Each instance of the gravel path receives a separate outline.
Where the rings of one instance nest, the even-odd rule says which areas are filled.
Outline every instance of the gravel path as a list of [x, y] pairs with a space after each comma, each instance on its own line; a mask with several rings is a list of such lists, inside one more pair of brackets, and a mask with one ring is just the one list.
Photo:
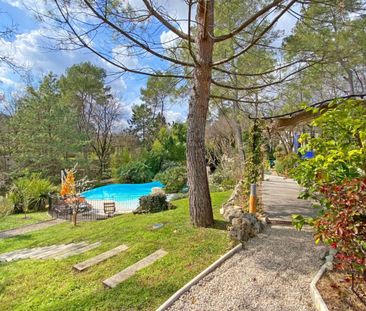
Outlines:
[[212, 273], [207, 276], [183, 295], [169, 310], [212, 311], [234, 310], [283, 311], [289, 310], [303, 311], [314, 310], [309, 292], [309, 285], [313, 277], [322, 265], [321, 257], [325, 250], [321, 247], [315, 247], [312, 237], [312, 233], [308, 231], [299, 232], [288, 226], [273, 226], [257, 237], [251, 240], [245, 245], [245, 249], [239, 252], [225, 262]]
[[10, 238], [16, 236], [20, 235], [39, 230], [53, 226], [58, 224], [64, 222], [64, 220], [58, 219], [52, 219], [54, 220], [50, 220], [37, 223], [29, 225], [14, 229], [3, 231], [0, 232], [0, 239]]
[[[292, 226], [274, 225], [269, 227], [261, 234], [245, 243], [243, 250], [237, 253], [204, 278], [176, 301], [169, 310], [210, 311], [240, 310], [253, 311], [309, 311], [314, 309], [310, 295], [309, 286], [312, 279], [320, 268], [325, 251], [325, 247], [315, 246], [312, 233], [308, 228], [298, 232]], [[267, 176], [263, 188], [262, 198], [266, 214], [270, 216], [269, 219], [291, 221], [291, 214], [311, 214], [310, 203], [306, 201], [297, 199], [300, 189], [293, 180], [274, 176]]]

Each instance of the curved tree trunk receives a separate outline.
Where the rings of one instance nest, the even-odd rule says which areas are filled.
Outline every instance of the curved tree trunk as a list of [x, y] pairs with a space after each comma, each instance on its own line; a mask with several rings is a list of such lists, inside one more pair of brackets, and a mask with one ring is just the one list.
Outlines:
[[194, 226], [205, 227], [213, 225], [214, 222], [206, 168], [205, 149], [205, 129], [208, 110], [211, 79], [211, 66], [213, 46], [213, 41], [210, 35], [213, 31], [213, 25], [214, 19], [213, 14], [214, 10], [214, 1], [208, 1], [200, 0], [197, 7], [197, 35], [196, 39], [197, 53], [197, 60], [198, 64], [195, 68], [194, 72], [193, 87], [189, 105], [187, 140], [187, 162], [189, 193], [190, 213], [191, 221]]

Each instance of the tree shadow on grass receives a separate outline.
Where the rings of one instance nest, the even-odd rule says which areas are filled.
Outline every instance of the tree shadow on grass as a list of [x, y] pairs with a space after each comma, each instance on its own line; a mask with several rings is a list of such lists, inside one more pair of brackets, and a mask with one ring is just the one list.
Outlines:
[[30, 240], [32, 238], [30, 234], [13, 235], [9, 234], [8, 236], [6, 233], [2, 233], [0, 236], [0, 240], [5, 239], [12, 239], [12, 241], [17, 241]]
[[220, 230], [227, 231], [227, 228], [229, 224], [227, 221], [223, 220], [216, 220], [218, 219], [214, 220], [214, 226], [213, 224], [212, 228]]

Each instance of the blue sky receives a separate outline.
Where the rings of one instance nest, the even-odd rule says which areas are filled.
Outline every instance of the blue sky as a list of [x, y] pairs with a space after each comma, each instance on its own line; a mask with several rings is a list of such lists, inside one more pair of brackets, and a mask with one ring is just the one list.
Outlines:
[[[113, 73], [113, 68], [91, 53], [85, 50], [65, 51], [55, 51], [49, 48], [54, 44], [46, 36], [49, 32], [44, 25], [38, 22], [27, 7], [35, 8], [35, 6], [42, 10], [44, 2], [43, 0], [0, 0], [0, 12], [5, 12], [8, 14], [1, 14], [0, 22], [0, 26], [13, 24], [17, 27], [15, 37], [0, 41], [0, 53], [11, 56], [17, 63], [31, 69], [33, 79], [33, 83], [37, 84], [41, 77], [51, 71], [58, 75], [63, 74], [66, 68], [75, 64], [85, 61], [89, 61], [106, 69], [108, 73]], [[116, 79], [112, 76], [107, 79], [113, 90], [124, 106], [126, 111], [125, 118], [127, 118], [131, 110], [130, 107], [139, 102], [140, 88], [144, 86], [146, 82], [146, 77], [131, 74]], [[9, 98], [9, 94], [20, 94], [25, 85], [19, 75], [13, 73], [9, 68], [0, 63], [0, 92], [5, 93]], [[183, 0], [158, 0], [166, 7], [170, 14], [183, 18], [186, 14], [186, 6]], [[187, 109], [186, 105], [179, 104], [171, 107], [167, 114], [168, 121], [184, 119]], [[288, 32], [292, 29], [294, 22], [288, 15], [276, 26], [280, 29], [284, 29]], [[172, 34], [168, 31], [163, 29], [156, 35], [163, 45], [165, 40], [171, 40]], [[143, 64], [151, 60], [141, 59], [134, 57], [124, 58], [124, 62], [133, 66], [138, 63]], [[139, 0], [135, 0], [134, 5]]]

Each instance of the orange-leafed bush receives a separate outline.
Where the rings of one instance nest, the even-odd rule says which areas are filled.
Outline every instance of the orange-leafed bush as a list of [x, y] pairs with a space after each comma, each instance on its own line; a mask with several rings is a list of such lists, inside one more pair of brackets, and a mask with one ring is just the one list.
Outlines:
[[61, 196], [66, 196], [75, 195], [76, 193], [76, 191], [75, 178], [73, 173], [70, 169], [69, 171], [68, 169], [67, 174], [65, 181], [62, 183], [60, 192]]

